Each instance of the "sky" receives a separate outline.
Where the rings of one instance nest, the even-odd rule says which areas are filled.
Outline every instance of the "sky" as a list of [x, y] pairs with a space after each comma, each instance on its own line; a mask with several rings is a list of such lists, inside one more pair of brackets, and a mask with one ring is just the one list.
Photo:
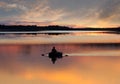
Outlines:
[[120, 26], [120, 0], [0, 0], [0, 24], [19, 25], [42, 25], [40, 26], [47, 25], [61, 25], [75, 27], [116, 27]]

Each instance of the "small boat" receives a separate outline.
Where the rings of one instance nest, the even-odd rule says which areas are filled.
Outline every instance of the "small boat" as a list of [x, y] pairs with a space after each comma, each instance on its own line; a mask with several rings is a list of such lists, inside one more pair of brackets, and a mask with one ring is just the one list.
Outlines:
[[[63, 57], [63, 53], [62, 52], [58, 52], [55, 47], [53, 47], [51, 52], [47, 54], [49, 55], [48, 56], [51, 60], [54, 65], [56, 61], [58, 59], [64, 58]], [[44, 54], [41, 55], [44, 56]], [[66, 54], [65, 56], [67, 56]]]

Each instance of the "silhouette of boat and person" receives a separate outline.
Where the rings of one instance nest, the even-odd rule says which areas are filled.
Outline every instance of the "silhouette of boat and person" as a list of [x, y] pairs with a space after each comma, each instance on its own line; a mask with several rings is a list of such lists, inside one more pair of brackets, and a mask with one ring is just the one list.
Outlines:
[[[51, 51], [51, 52], [48, 53], [48, 56], [51, 60], [54, 65], [57, 60], [58, 59], [60, 59], [64, 57], [62, 52], [57, 51], [55, 47], [53, 47]], [[43, 53], [42, 56], [45, 56]], [[66, 55], [64, 56], [69, 56], [67, 55]]]

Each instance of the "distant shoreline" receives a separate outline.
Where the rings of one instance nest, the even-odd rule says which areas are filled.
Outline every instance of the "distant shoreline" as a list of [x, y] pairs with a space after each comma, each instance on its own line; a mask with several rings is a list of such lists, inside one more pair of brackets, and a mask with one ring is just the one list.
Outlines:
[[36, 31], [111, 31], [120, 32], [120, 27], [110, 28], [74, 28], [63, 26], [57, 26], [59, 25], [55, 26], [54, 25], [52, 26], [43, 26], [29, 25], [31, 26], [27, 25], [29, 26], [17, 25], [0, 25], [0, 32], [22, 32], [20, 31], [24, 32], [29, 31], [29, 32]]

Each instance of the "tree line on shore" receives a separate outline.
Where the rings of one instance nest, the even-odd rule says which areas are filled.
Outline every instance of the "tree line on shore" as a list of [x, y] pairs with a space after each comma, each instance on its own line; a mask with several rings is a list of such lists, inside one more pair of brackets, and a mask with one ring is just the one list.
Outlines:
[[75, 28], [64, 26], [53, 25], [47, 26], [42, 26], [30, 25], [24, 26], [26, 25], [0, 25], [0, 32], [5, 31], [10, 31], [8, 32], [13, 31], [50, 31], [55, 30], [56, 31], [63, 30], [67, 30], [71, 31], [69, 30], [80, 31], [111, 31], [120, 32], [120, 27], [110, 28], [87, 28], [89, 27], [85, 28]]

